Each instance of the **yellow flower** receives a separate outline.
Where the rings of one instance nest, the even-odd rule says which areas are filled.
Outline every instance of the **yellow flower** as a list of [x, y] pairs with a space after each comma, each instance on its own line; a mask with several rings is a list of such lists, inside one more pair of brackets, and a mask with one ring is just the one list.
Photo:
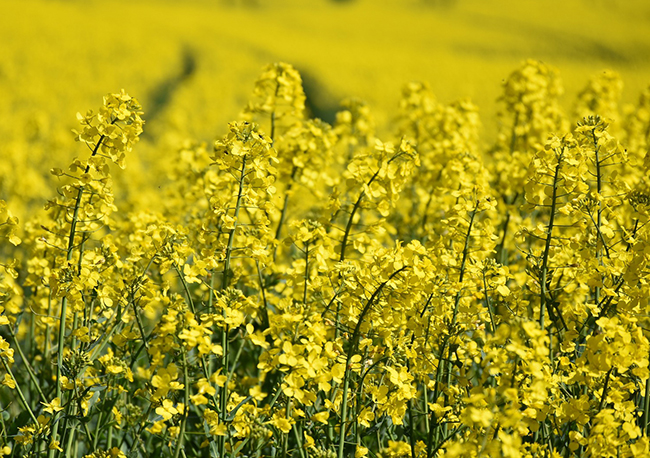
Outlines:
[[46, 407], [42, 410], [51, 414], [55, 414], [55, 413], [63, 410], [63, 407], [61, 407], [61, 402], [60, 398], [56, 397], [49, 403], [40, 402]]
[[169, 420], [180, 411], [174, 406], [174, 403], [168, 399], [164, 399], [161, 406], [157, 407], [155, 410], [156, 413], [162, 416], [164, 420]]
[[156, 389], [156, 390], [153, 396], [155, 400], [168, 395], [169, 391], [183, 389], [184, 385], [176, 381], [178, 377], [178, 370], [176, 365], [172, 363], [165, 368], [162, 368], [158, 370], [157, 374], [152, 377], [152, 384]]
[[278, 412], [279, 413], [274, 414], [271, 420], [267, 422], [267, 423], [272, 425], [279, 429], [282, 433], [287, 434], [291, 431], [293, 423], [296, 422], [292, 419], [288, 419], [283, 416], [283, 414]]
[[311, 417], [312, 421], [318, 422], [323, 424], [327, 424], [328, 422], [329, 415], [329, 411], [326, 410], [315, 414]]
[[9, 374], [5, 374], [2, 383], [4, 385], [11, 389], [15, 389], [16, 387], [15, 381], [14, 380]]

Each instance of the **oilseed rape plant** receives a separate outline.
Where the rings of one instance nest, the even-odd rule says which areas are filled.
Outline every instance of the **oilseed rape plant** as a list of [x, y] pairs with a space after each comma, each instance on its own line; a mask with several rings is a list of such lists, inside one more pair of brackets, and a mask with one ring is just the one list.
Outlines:
[[188, 139], [169, 160], [169, 185], [159, 191], [156, 205], [146, 209], [125, 204], [117, 177], [137, 152], [137, 143], [146, 128], [146, 110], [126, 92], [105, 95], [101, 108], [77, 116], [80, 125], [74, 132], [81, 153], [68, 166], [51, 169], [59, 184], [42, 213], [35, 210], [20, 222], [9, 210], [11, 202], [0, 201], [0, 456], [29, 457], [382, 457], [649, 457], [650, 377], [649, 366], [650, 222], [650, 97], [647, 89], [634, 106], [619, 107], [622, 79], [610, 70], [589, 80], [568, 115], [557, 101], [563, 90], [558, 71], [540, 61], [528, 60], [504, 80], [493, 142], [482, 141], [478, 109], [468, 98], [447, 104], [438, 101], [427, 83], [411, 82], [404, 87], [388, 139], [377, 137], [372, 109], [361, 99], [344, 99], [332, 125], [310, 116], [300, 74], [289, 63], [266, 66], [239, 118], [212, 144]]

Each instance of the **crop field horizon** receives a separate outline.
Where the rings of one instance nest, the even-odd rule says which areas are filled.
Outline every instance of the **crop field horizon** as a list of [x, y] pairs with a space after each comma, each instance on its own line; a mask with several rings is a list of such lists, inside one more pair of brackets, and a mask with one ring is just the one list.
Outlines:
[[[648, 62], [650, 7], [645, 1], [546, 1], [500, 2], [495, 6], [479, 0], [399, 1], [300, 1], [296, 0], [254, 1], [228, 0], [176, 2], [140, 0], [136, 1], [94, 2], [27, 0], [23, 2], [3, 2], [0, 35], [3, 45], [0, 51], [0, 95], [4, 101], [2, 116], [14, 118], [14, 124], [0, 127], [0, 136], [11, 141], [36, 143], [29, 157], [42, 165], [38, 179], [47, 180], [47, 170], [56, 165], [52, 154], [39, 153], [41, 138], [56, 139], [67, 160], [74, 155], [68, 133], [74, 126], [69, 120], [108, 90], [126, 89], [139, 96], [149, 115], [145, 138], [147, 145], [140, 153], [154, 178], [166, 175], [151, 159], [159, 149], [174, 150], [187, 138], [209, 141], [226, 132], [226, 124], [238, 116], [261, 68], [271, 62], [289, 62], [301, 72], [311, 114], [331, 123], [343, 99], [357, 96], [369, 104], [380, 132], [389, 132], [403, 85], [411, 81], [427, 82], [438, 99], [446, 103], [468, 97], [479, 107], [486, 141], [494, 140], [496, 104], [504, 79], [521, 61], [533, 57], [559, 69], [565, 91], [560, 103], [570, 112], [576, 96], [591, 76], [608, 68], [617, 71], [625, 83], [621, 102], [633, 104], [647, 83], [650, 66]], [[13, 157], [6, 142], [0, 153]], [[35, 193], [34, 187], [22, 190], [23, 194]]]

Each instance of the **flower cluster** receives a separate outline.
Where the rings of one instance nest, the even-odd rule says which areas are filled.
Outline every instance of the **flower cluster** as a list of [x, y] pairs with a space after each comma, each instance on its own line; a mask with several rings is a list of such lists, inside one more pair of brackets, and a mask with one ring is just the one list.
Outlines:
[[649, 223], [648, 93], [619, 116], [620, 79], [609, 71], [594, 78], [580, 94], [572, 119], [564, 115], [557, 100], [562, 90], [556, 70], [531, 59], [505, 79], [497, 140], [486, 148], [480, 140], [478, 110], [468, 99], [441, 104], [426, 83], [409, 83], [403, 90], [393, 135], [379, 138], [369, 105], [357, 98], [344, 101], [333, 125], [308, 117], [299, 72], [285, 63], [266, 67], [241, 118], [213, 143], [183, 140], [169, 169], [170, 182], [146, 211], [113, 192], [112, 163], [121, 167], [143, 130], [142, 109], [126, 92], [106, 96], [100, 111], [78, 116], [82, 126], [75, 136], [91, 153], [51, 172], [61, 183], [44, 212], [19, 221], [0, 200], [0, 409], [0, 455], [98, 458], [130, 456], [334, 457], [603, 456], [641, 457], [650, 454]]

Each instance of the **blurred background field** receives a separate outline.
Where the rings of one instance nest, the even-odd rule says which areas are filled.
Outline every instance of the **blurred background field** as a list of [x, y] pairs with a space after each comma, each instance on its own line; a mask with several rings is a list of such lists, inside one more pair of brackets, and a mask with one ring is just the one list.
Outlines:
[[20, 216], [52, 195], [54, 183], [48, 169], [68, 163], [70, 158], [84, 153], [69, 131], [76, 127], [75, 113], [98, 107], [104, 94], [125, 89], [140, 100], [145, 110], [145, 137], [128, 160], [122, 179], [129, 182], [129, 200], [147, 204], [146, 195], [165, 183], [166, 171], [178, 147], [186, 139], [211, 141], [226, 132], [227, 122], [237, 119], [264, 64], [279, 61], [289, 62], [301, 72], [312, 114], [332, 123], [340, 100], [355, 95], [367, 101], [376, 116], [380, 137], [390, 139], [390, 126], [404, 84], [413, 80], [428, 81], [439, 100], [447, 102], [468, 96], [480, 108], [484, 142], [491, 142], [501, 82], [526, 58], [539, 59], [559, 69], [565, 89], [564, 106], [569, 113], [576, 95], [592, 75], [609, 68], [618, 72], [625, 83], [622, 102], [633, 103], [650, 81], [650, 3], [646, 0], [501, 0], [217, 0], [169, 1], [137, 0], [90, 1], [0, 0], [0, 196]]

